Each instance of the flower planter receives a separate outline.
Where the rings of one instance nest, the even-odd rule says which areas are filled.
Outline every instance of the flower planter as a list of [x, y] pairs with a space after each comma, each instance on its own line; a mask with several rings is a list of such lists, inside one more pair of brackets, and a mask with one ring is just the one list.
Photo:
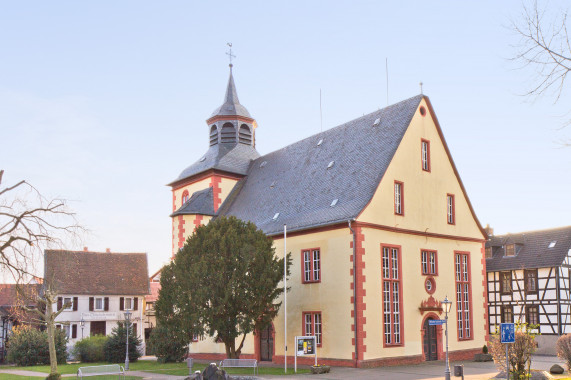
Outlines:
[[324, 365], [318, 365], [316, 366], [311, 366], [311, 370], [312, 374], [316, 374], [329, 373], [330, 371], [330, 366]]

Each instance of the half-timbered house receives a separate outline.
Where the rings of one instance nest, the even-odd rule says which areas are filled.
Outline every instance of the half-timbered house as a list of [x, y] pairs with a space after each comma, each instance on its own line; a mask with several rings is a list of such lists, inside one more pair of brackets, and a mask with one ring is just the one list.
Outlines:
[[571, 226], [497, 236], [491, 236], [486, 245], [486, 263], [488, 290], [490, 332], [493, 333], [499, 324], [505, 322], [523, 322], [538, 326], [539, 336], [535, 337], [538, 344], [538, 353], [554, 353], [556, 339], [562, 334], [571, 333], [571, 303], [570, 298], [571, 264]]

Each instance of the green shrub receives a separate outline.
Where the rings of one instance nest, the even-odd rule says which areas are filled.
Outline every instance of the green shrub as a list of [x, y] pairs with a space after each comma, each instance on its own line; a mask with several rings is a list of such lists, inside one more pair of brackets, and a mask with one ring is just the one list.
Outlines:
[[188, 341], [174, 330], [163, 325], [159, 325], [152, 330], [149, 341], [150, 347], [152, 351], [157, 357], [160, 363], [171, 362], [181, 362], [186, 358], [188, 351]]
[[[125, 361], [126, 353], [126, 329], [123, 322], [118, 322], [117, 327], [113, 328], [104, 345], [105, 357], [105, 361], [113, 363], [121, 363]], [[132, 326], [129, 329], [129, 362], [136, 362], [141, 355], [139, 351], [139, 347], [141, 344], [141, 340], [134, 334]]]
[[484, 345], [482, 349], [482, 353], [484, 354], [488, 354], [488, 349], [487, 345]]
[[54, 374], [49, 374], [46, 378], [46, 380], [61, 380], [61, 375], [60, 373], [56, 373]]
[[85, 363], [100, 362], [105, 360], [105, 344], [108, 338], [105, 336], [98, 335], [85, 338], [81, 340], [76, 343], [73, 349], [73, 355], [75, 359]]
[[559, 337], [556, 343], [556, 349], [557, 355], [561, 360], [565, 361], [567, 365], [568, 371], [571, 371], [571, 334], [567, 334]]
[[[38, 330], [29, 326], [21, 326], [13, 328], [13, 332], [7, 345], [7, 358], [8, 362], [17, 364], [19, 366], [28, 366], [40, 364], [50, 364], [47, 332]], [[66, 347], [68, 339], [63, 330], [55, 330], [55, 339], [56, 353], [58, 364], [62, 364], [66, 363], [67, 353]]]

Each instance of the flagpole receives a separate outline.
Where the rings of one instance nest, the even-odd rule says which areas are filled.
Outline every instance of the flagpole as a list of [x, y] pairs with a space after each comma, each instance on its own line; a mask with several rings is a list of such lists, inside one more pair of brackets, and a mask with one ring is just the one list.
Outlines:
[[288, 374], [287, 373], [287, 246], [286, 242], [287, 232], [287, 227], [284, 223], [284, 373]]

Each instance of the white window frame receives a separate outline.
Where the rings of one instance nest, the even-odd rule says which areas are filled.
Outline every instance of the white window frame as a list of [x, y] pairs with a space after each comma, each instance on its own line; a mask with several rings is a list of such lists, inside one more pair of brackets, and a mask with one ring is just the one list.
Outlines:
[[67, 311], [73, 311], [73, 305], [74, 307], [73, 300], [74, 302], [74, 297], [63, 297], [63, 306], [64, 304], [65, 306], [68, 301], [70, 306], [65, 308], [64, 310]]
[[[94, 311], [103, 311], [105, 308], [104, 297], [95, 297], [94, 300]], [[98, 300], [101, 300], [101, 308], [98, 308], [97, 305]]]
[[[124, 297], [124, 310], [127, 311], [127, 310], [132, 311], [134, 307], [134, 298], [132, 297]], [[128, 299], [130, 304], [129, 307], [127, 306], [128, 304]]]

